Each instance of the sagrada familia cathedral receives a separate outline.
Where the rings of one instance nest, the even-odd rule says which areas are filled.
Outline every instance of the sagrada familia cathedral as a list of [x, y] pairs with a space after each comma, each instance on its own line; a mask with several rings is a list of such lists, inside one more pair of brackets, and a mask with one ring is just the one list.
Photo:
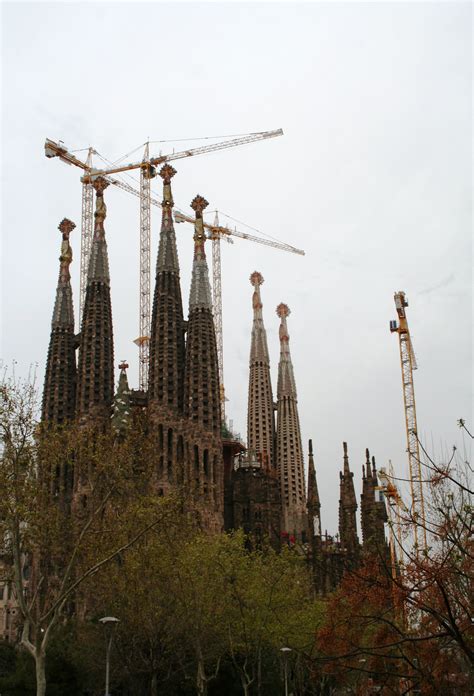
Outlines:
[[[58, 227], [62, 235], [59, 278], [56, 294], [45, 378], [42, 411], [42, 421], [59, 424], [71, 421], [100, 424], [121, 431], [139, 410], [147, 418], [155, 455], [153, 488], [161, 496], [177, 485], [186, 488], [202, 527], [212, 533], [242, 527], [256, 545], [267, 538], [276, 549], [287, 543], [308, 554], [318, 591], [325, 592], [336, 586], [345, 568], [358, 563], [365, 552], [384, 545], [385, 504], [378, 489], [375, 461], [366, 453], [361, 501], [362, 545], [359, 541], [356, 522], [357, 500], [345, 442], [343, 453], [343, 469], [340, 475], [339, 534], [333, 537], [322, 533], [321, 512], [311, 439], [309, 443], [308, 482], [307, 489], [298, 410], [297, 391], [289, 345], [288, 306], [282, 303], [278, 306], [280, 352], [276, 399], [273, 394], [261, 292], [264, 277], [258, 272], [251, 273], [253, 321], [250, 350], [247, 447], [221, 421], [220, 384], [211, 292], [205, 249], [206, 239], [202, 216], [208, 202], [198, 194], [190, 204], [195, 213], [194, 250], [188, 317], [184, 319], [180, 282], [180, 272], [173, 221], [171, 181], [176, 172], [168, 163], [159, 171], [163, 181], [162, 221], [157, 260], [149, 349], [149, 378], [147, 391], [129, 389], [126, 363], [121, 363], [118, 387], [114, 389], [114, 354], [110, 278], [104, 223], [107, 214], [103, 196], [109, 182], [99, 176], [94, 183], [96, 199], [94, 232], [80, 332], [75, 333], [70, 272], [72, 255], [69, 238], [75, 224], [65, 218]], [[73, 480], [73, 496], [80, 496], [80, 482]]]

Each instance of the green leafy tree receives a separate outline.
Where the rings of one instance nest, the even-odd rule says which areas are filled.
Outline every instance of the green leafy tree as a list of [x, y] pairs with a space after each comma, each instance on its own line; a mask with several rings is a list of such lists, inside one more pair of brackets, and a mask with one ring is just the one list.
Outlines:
[[13, 585], [21, 616], [21, 644], [34, 658], [37, 696], [44, 696], [46, 689], [46, 653], [51, 642], [73, 601], [77, 612], [83, 610], [81, 593], [86, 583], [117, 556], [124, 554], [147, 532], [169, 515], [167, 504], [162, 501], [147, 498], [137, 484], [136, 461], [146, 466], [146, 457], [141, 457], [139, 437], [117, 442], [110, 432], [93, 431], [71, 425], [60, 428], [38, 427], [36, 390], [33, 382], [19, 380], [4, 374], [0, 384], [0, 527], [0, 534], [11, 575], [8, 579]]

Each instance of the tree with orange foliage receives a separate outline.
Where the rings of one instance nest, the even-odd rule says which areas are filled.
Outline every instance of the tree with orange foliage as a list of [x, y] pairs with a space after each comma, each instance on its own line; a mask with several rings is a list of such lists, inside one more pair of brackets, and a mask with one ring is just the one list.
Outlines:
[[[328, 600], [327, 622], [317, 636], [317, 645], [321, 655], [315, 665], [320, 674], [330, 674], [337, 685], [352, 694], [400, 694], [417, 693], [425, 695], [461, 696], [473, 693], [474, 637], [473, 579], [474, 575], [474, 519], [472, 469], [468, 459], [461, 460], [455, 447], [447, 463], [436, 463], [422, 445], [426, 511], [424, 524], [430, 544], [423, 550], [414, 548], [407, 537], [399, 551], [400, 564], [396, 570], [381, 556], [366, 558], [361, 567], [346, 574], [340, 587]], [[405, 522], [410, 528], [423, 523], [407, 511]], [[462, 420], [459, 425], [472, 437]]]

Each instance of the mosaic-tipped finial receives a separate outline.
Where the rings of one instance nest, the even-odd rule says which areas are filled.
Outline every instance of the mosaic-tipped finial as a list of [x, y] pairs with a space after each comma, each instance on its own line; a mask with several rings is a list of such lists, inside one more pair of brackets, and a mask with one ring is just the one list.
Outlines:
[[261, 273], [257, 271], [254, 271], [250, 276], [250, 282], [252, 286], [259, 286], [263, 284], [264, 283], [264, 279]]
[[122, 360], [120, 364], [118, 366], [121, 371], [124, 371], [129, 368], [129, 364], [124, 360]]
[[104, 232], [103, 223], [106, 217], [107, 212], [107, 208], [104, 201], [103, 194], [105, 190], [109, 185], [109, 182], [103, 177], [100, 176], [93, 180], [92, 185], [96, 192], [96, 208], [94, 213], [95, 223], [95, 230], [98, 235], [103, 237]]
[[309, 455], [309, 456], [313, 456], [313, 452], [312, 439], [309, 439], [308, 443]]
[[347, 443], [345, 442], [343, 442], [343, 448], [344, 456], [347, 456]]
[[69, 243], [69, 237], [72, 230], [76, 227], [75, 223], [65, 217], [59, 224], [58, 228], [62, 235], [61, 252], [59, 259], [60, 263], [60, 280], [67, 283], [70, 279], [69, 268], [73, 258], [72, 248]]
[[176, 170], [166, 162], [158, 173], [163, 178], [163, 198], [162, 202], [163, 212], [163, 222], [167, 221], [169, 225], [171, 222], [171, 218], [169, 209], [173, 207], [174, 203], [171, 188], [171, 178], [176, 174]]
[[171, 180], [171, 179], [177, 172], [175, 168], [170, 165], [171, 164], [165, 163], [161, 169], [160, 168], [159, 174], [162, 178], [165, 184], [169, 184]]
[[197, 195], [190, 204], [196, 214], [194, 234], [195, 250], [195, 254], [205, 256], [204, 245], [206, 238], [204, 231], [202, 216], [203, 211], [208, 205], [208, 201], [200, 195]]
[[101, 176], [99, 176], [93, 180], [92, 184], [97, 196], [102, 196], [104, 191], [110, 184], [108, 180]]
[[285, 318], [289, 316], [291, 312], [288, 306], [284, 303], [281, 303], [277, 306], [276, 311], [277, 315], [281, 318], [285, 317]]
[[205, 198], [198, 194], [191, 203], [191, 208], [195, 211], [197, 216], [202, 216], [203, 211], [209, 204]]
[[63, 239], [68, 239], [70, 234], [76, 226], [75, 223], [70, 220], [66, 218], [63, 218], [63, 219], [58, 226], [58, 228], [62, 234], [63, 235]]

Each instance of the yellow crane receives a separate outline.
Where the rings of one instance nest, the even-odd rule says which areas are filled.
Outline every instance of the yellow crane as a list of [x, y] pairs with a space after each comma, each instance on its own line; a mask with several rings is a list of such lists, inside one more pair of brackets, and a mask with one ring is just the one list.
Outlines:
[[390, 332], [398, 334], [401, 366], [405, 418], [411, 499], [411, 515], [413, 522], [415, 552], [427, 548], [427, 542], [423, 487], [417, 424], [415, 397], [413, 378], [413, 370], [417, 369], [417, 364], [407, 320], [406, 309], [408, 302], [404, 291], [394, 293], [395, 304], [399, 320], [399, 325], [396, 320], [390, 321]]
[[[105, 168], [93, 168], [92, 163], [92, 156], [99, 153], [93, 148], [89, 148], [87, 159], [83, 162], [67, 149], [62, 141], [56, 142], [50, 139], [45, 140], [45, 155], [49, 158], [57, 157], [63, 162], [80, 168], [85, 172], [81, 178], [82, 186], [82, 211], [79, 310], [79, 317], [84, 301], [87, 282], [88, 263], [92, 241], [93, 223], [93, 190], [92, 181], [101, 175], [114, 185], [140, 198], [140, 280], [139, 303], [139, 336], [135, 341], [139, 348], [139, 381], [141, 389], [146, 390], [148, 382], [148, 356], [151, 310], [151, 287], [150, 283], [151, 267], [150, 247], [151, 243], [151, 219], [150, 208], [152, 204], [160, 206], [160, 203], [151, 197], [150, 182], [156, 175], [156, 167], [165, 162], [192, 157], [284, 135], [282, 129], [252, 133], [227, 140], [177, 152], [153, 157], [149, 156], [149, 143], [145, 143], [144, 155], [141, 161]], [[140, 169], [140, 190], [138, 191], [130, 185], [111, 176], [113, 174], [122, 174], [136, 169]]]
[[401, 568], [403, 561], [403, 548], [402, 527], [403, 523], [402, 512], [407, 510], [396, 484], [395, 479], [394, 469], [391, 461], [389, 459], [389, 468], [388, 473], [384, 467], [378, 471], [378, 476], [382, 484], [382, 490], [387, 500], [387, 504], [389, 528], [389, 543], [392, 566], [392, 573], [395, 577], [397, 566]]
[[[219, 224], [218, 210], [216, 211], [213, 225], [204, 221], [204, 227], [208, 232], [208, 236], [212, 243], [213, 277], [213, 309], [218, 357], [220, 388], [221, 412], [222, 422], [225, 418], [225, 403], [226, 399], [224, 385], [223, 350], [222, 289], [221, 262], [221, 254], [220, 245], [221, 239], [232, 242], [232, 237], [236, 237], [281, 250], [305, 256], [305, 252], [286, 243], [271, 239], [267, 239], [246, 233], [234, 228]], [[176, 209], [174, 216], [176, 223], [187, 222], [194, 225], [195, 219]]]

